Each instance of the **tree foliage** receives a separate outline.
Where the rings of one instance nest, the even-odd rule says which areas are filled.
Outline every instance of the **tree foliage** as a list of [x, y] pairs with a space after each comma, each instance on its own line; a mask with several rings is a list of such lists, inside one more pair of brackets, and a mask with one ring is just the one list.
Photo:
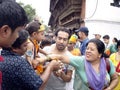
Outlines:
[[36, 14], [36, 10], [33, 8], [32, 7], [32, 6], [28, 4], [26, 5], [23, 4], [25, 3], [20, 2], [19, 3], [24, 9], [25, 10], [28, 17], [29, 21], [32, 21], [34, 18]]

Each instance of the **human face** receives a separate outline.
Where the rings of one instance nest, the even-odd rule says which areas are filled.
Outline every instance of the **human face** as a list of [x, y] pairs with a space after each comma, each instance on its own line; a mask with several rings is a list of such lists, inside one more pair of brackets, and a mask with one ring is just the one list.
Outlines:
[[59, 31], [58, 34], [58, 36], [56, 38], [56, 46], [59, 51], [63, 51], [66, 47], [68, 43], [68, 40], [69, 34], [63, 31]]
[[91, 42], [90, 42], [87, 47], [86, 50], [85, 54], [86, 60], [91, 61], [95, 61], [100, 59], [101, 55], [98, 51], [96, 44], [95, 44]]
[[38, 42], [43, 40], [45, 38], [44, 33], [44, 31], [41, 31], [37, 32], [36, 40], [38, 41]]
[[78, 34], [80, 42], [81, 41], [83, 41], [83, 32], [80, 32], [79, 30]]
[[8, 25], [5, 25], [1, 27], [0, 30], [2, 33], [1, 34], [1, 38], [0, 43], [1, 47], [11, 47], [11, 46], [18, 37], [19, 35], [19, 31], [23, 29], [23, 27], [17, 27], [13, 33], [11, 29]]
[[97, 34], [95, 34], [95, 38], [98, 39], [102, 38], [101, 37], [101, 35]]
[[103, 39], [103, 40], [105, 44], [109, 44], [109, 39]]
[[27, 40], [20, 46], [19, 53], [20, 55], [24, 55], [27, 49], [27, 46], [29, 42]]
[[68, 42], [68, 50], [70, 51], [74, 49], [75, 43], [70, 42], [69, 44]]

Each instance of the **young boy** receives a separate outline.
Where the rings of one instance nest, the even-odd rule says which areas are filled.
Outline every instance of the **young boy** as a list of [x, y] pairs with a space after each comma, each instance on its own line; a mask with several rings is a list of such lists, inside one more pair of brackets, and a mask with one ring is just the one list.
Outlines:
[[[39, 55], [38, 54], [39, 52], [45, 55], [47, 55], [40, 47], [39, 42], [40, 42], [44, 39], [44, 35], [45, 27], [42, 25], [37, 21], [32, 21], [34, 22], [29, 23], [27, 27], [26, 28], [26, 29], [29, 33], [30, 36], [29, 41], [31, 42], [29, 42], [26, 54], [27, 60], [32, 64], [35, 69], [36, 67], [40, 61], [41, 64], [43, 61], [41, 61]], [[39, 65], [39, 71], [38, 69], [36, 70], [38, 74], [42, 73], [43, 71], [43, 65]], [[28, 54], [31, 52], [31, 55]]]

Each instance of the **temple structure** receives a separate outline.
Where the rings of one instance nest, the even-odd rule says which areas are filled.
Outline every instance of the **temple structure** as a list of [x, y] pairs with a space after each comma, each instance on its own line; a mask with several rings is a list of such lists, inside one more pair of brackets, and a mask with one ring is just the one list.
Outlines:
[[78, 28], [80, 27], [80, 23], [83, 22], [81, 15], [82, 11], [82, 7], [83, 3], [82, 5], [82, 0], [50, 0], [50, 9], [51, 15], [49, 21], [49, 25], [50, 25], [52, 29], [54, 29], [60, 26], [64, 26], [69, 28], [70, 29]]

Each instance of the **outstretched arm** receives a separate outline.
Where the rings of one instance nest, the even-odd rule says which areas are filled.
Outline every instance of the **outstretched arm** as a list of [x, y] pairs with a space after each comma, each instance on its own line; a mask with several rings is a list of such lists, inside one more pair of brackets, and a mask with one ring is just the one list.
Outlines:
[[63, 62], [64, 63], [69, 64], [70, 62], [70, 58], [68, 56], [55, 54], [50, 54], [48, 55], [51, 59], [52, 60], [59, 60]]

